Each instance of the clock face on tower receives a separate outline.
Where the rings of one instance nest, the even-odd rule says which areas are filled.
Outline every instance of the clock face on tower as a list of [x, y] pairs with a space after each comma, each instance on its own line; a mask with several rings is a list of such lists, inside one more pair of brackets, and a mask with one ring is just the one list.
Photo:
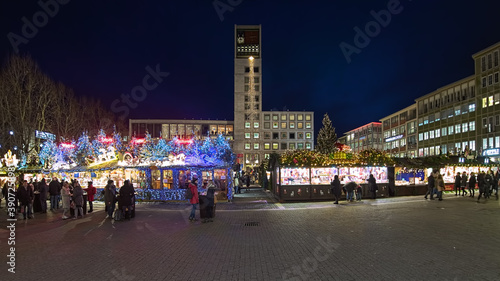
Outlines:
[[239, 44], [243, 44], [244, 42], [245, 41], [243, 36], [238, 36], [237, 41]]

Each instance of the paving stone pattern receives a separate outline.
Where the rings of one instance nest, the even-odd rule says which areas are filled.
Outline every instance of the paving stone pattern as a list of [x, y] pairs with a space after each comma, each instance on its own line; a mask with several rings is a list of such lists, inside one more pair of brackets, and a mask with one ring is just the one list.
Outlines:
[[[61, 211], [45, 214], [36, 214], [34, 219], [16, 222], [16, 274], [7, 273], [6, 217], [5, 209], [0, 209], [0, 246], [1, 253], [0, 280], [253, 280], [500, 280], [500, 201], [492, 200], [477, 204], [474, 199], [447, 194], [444, 201], [426, 200], [422, 196], [389, 198], [350, 203], [343, 201], [337, 206], [329, 202], [293, 203], [278, 203], [268, 194], [256, 188], [238, 195], [232, 203], [219, 203], [213, 223], [189, 222], [189, 204], [176, 204], [142, 203], [137, 206], [136, 218], [119, 223], [106, 218], [102, 203], [96, 203], [95, 212], [77, 220], [60, 220]], [[254, 222], [255, 226], [244, 226]]]

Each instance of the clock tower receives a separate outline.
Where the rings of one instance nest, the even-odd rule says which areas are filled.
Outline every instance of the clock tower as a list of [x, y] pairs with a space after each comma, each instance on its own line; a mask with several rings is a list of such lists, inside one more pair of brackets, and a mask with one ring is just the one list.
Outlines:
[[234, 88], [234, 143], [233, 148], [238, 157], [238, 162], [245, 168], [247, 167], [258, 166], [263, 162], [263, 155], [261, 154], [262, 144], [261, 127], [262, 95], [262, 76], [261, 53], [261, 25], [235, 25], [234, 36], [235, 40], [234, 45]]

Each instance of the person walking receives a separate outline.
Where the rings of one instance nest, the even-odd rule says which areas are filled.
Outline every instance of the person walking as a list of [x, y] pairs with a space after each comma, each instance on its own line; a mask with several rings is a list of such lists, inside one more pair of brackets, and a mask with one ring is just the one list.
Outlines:
[[368, 188], [371, 193], [371, 195], [372, 199], [376, 199], [376, 193], [378, 189], [378, 187], [376, 183], [376, 179], [374, 178], [373, 174], [370, 174], [368, 181]]
[[495, 172], [491, 171], [490, 176], [492, 180], [491, 181], [490, 187], [488, 195], [488, 199], [493, 193], [494, 190], [495, 192], [496, 198], [498, 201], [498, 179], [494, 173]]
[[443, 200], [442, 196], [445, 189], [444, 179], [443, 178], [441, 174], [437, 173], [437, 177], [435, 180], [435, 185], [437, 189], [438, 193], [438, 200], [441, 201]]
[[462, 196], [465, 196], [467, 193], [466, 188], [468, 180], [468, 178], [466, 173], [465, 170], [462, 174], [461, 181], [461, 190]]
[[237, 172], [234, 177], [234, 184], [235, 190], [235, 194], [237, 193], [241, 193], [239, 191], [239, 178]]
[[495, 191], [495, 196], [497, 201], [499, 197], [498, 196], [498, 189], [500, 177], [499, 178], [499, 173], [497, 170], [497, 172], [493, 177], [492, 191]]
[[62, 206], [63, 210], [62, 219], [65, 220], [69, 218], [68, 214], [69, 214], [71, 204], [70, 199], [71, 195], [68, 182], [65, 181], [63, 184], [61, 191], [62, 202]]
[[435, 181], [433, 173], [431, 171], [431, 173], [428, 177], [428, 188], [426, 193], [424, 197], [426, 200], [430, 194], [430, 200], [434, 200], [434, 195]]
[[335, 202], [332, 204], [338, 204], [341, 194], [341, 190], [340, 181], [338, 175], [335, 175], [334, 179], [331, 183], [331, 192], [335, 199]]
[[88, 182], [88, 186], [86, 189], [87, 194], [87, 198], [89, 205], [89, 209], [88, 213], [94, 212], [93, 211], [93, 203], [96, 192], [96, 188], [93, 186], [93, 182], [91, 181]]
[[476, 177], [474, 173], [472, 171], [469, 180], [468, 186], [469, 192], [469, 197], [474, 197], [476, 182]]
[[106, 218], [113, 218], [113, 214], [116, 204], [115, 206], [116, 200], [116, 187], [113, 183], [115, 182], [112, 180], [108, 180], [108, 182], [104, 190], [104, 198], [107, 210], [107, 214]]
[[28, 185], [28, 184], [27, 180], [23, 180], [22, 185], [18, 188], [17, 195], [19, 202], [20, 202], [21, 210], [23, 214], [23, 219], [27, 219], [26, 218], [30, 219], [32, 218], [31, 207], [32, 201], [33, 203], [34, 195], [33, 190]]
[[79, 181], [75, 181], [73, 191], [73, 200], [75, 204], [75, 216], [72, 218], [77, 219], [79, 216], [80, 214], [83, 219], [83, 190], [78, 182]]
[[191, 182], [190, 184], [189, 182], [188, 188], [190, 188], [192, 195], [191, 200], [190, 198], [190, 203], [192, 206], [191, 215], [190, 213], [189, 220], [192, 222], [196, 221], [195, 216], [196, 210], [196, 206], [199, 202], [199, 199], [197, 185], [197, 178], [193, 178]]
[[486, 193], [489, 188], [489, 181], [490, 183], [489, 175], [487, 174], [483, 171], [478, 178], [479, 195], [477, 201], [479, 204], [481, 196], [484, 195], [485, 200], [486, 202], [487, 195], [486, 197]]
[[244, 192], [247, 192], [249, 190], [251, 182], [251, 179], [249, 173], [246, 173], [245, 177], [246, 191]]
[[46, 213], [47, 211], [47, 197], [48, 189], [49, 189], [46, 183], [45, 179], [44, 177], [38, 185], [38, 189], [40, 194], [40, 198], [39, 196], [41, 207], [42, 213]]
[[455, 196], [458, 196], [460, 191], [461, 179], [460, 173], [458, 171], [455, 177], [454, 188], [455, 192]]
[[51, 211], [58, 209], [58, 194], [60, 194], [59, 189], [60, 191], [60, 185], [56, 177], [53, 177], [52, 181], [49, 184], [49, 191], [50, 197]]
[[135, 191], [132, 184], [131, 184], [129, 180], [125, 180], [124, 185], [120, 188], [119, 192], [121, 205], [123, 214], [125, 219], [130, 220], [131, 216], [132, 207], [133, 203], [133, 199]]

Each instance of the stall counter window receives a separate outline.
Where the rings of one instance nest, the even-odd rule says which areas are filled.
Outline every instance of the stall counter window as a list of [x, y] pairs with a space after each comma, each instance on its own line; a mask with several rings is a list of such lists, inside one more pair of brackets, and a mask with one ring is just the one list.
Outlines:
[[311, 184], [314, 185], [330, 185], [334, 178], [334, 176], [338, 174], [338, 170], [339, 169], [331, 167], [333, 168], [311, 168]]
[[310, 173], [309, 175], [310, 169], [308, 168], [281, 168], [281, 185], [309, 185], [310, 183]]

